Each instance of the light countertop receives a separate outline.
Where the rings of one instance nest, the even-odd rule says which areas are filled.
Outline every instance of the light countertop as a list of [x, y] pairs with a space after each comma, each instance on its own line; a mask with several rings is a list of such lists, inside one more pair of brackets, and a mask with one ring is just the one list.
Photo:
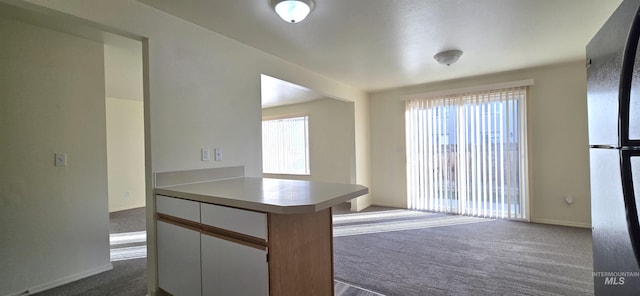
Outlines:
[[154, 193], [158, 194], [209, 203], [257, 211], [281, 214], [293, 214], [317, 212], [368, 193], [368, 187], [352, 184], [329, 183], [308, 181], [280, 179], [242, 177], [212, 181], [155, 188]]

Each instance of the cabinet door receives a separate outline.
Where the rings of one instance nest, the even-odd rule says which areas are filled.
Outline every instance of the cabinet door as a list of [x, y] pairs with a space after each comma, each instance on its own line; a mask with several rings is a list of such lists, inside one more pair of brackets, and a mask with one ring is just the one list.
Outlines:
[[248, 296], [263, 295], [269, 295], [268, 272], [268, 267], [266, 259], [266, 251], [222, 239], [204, 234], [201, 237], [202, 271], [202, 292], [204, 296], [215, 295], [223, 296], [230, 295], [244, 295]]
[[173, 295], [187, 296], [196, 295], [201, 295], [200, 242], [200, 233], [196, 231], [161, 221], [157, 221], [158, 280], [159, 282], [159, 287]]

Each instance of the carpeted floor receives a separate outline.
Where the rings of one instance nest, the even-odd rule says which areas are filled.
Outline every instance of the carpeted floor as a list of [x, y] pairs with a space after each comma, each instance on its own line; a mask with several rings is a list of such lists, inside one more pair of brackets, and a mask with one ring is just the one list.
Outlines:
[[494, 220], [419, 212], [400, 211], [397, 215], [388, 214], [377, 217], [371, 213], [334, 215], [334, 244], [335, 278], [388, 296], [399, 295], [593, 295], [591, 239], [591, 230], [502, 220]]
[[[146, 245], [145, 208], [127, 210], [110, 213], [111, 259], [113, 266], [112, 270], [36, 294], [40, 296], [101, 296], [105, 295], [122, 296], [139, 296], [146, 295], [147, 291], [146, 264]], [[365, 290], [343, 282], [336, 281], [334, 285], [335, 296], [380, 296], [381, 294]], [[347, 208], [344, 212], [348, 212]]]
[[110, 213], [110, 234], [144, 231], [146, 230], [146, 208], [144, 207], [120, 211]]
[[[592, 295], [591, 258], [591, 230], [565, 227], [402, 210], [379, 207], [371, 207], [361, 213], [351, 213], [347, 204], [334, 208], [334, 262], [336, 296], [483, 295]], [[40, 293], [45, 296], [70, 295], [146, 295], [146, 259], [137, 257], [139, 249], [144, 246], [144, 208], [111, 213], [111, 232], [116, 233], [112, 238], [112, 250], [113, 270]]]
[[36, 294], [40, 296], [103, 296], [107, 295], [112, 296], [143, 296], [147, 294], [146, 267], [146, 259], [135, 259], [123, 261], [112, 262], [113, 266], [113, 270], [96, 275], [65, 285]]

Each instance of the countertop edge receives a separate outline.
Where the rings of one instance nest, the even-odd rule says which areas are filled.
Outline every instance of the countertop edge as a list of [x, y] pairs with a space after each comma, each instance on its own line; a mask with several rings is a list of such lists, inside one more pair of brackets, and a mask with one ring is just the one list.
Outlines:
[[154, 188], [154, 194], [162, 195], [195, 201], [232, 207], [242, 209], [277, 214], [300, 214], [318, 212], [326, 209], [338, 204], [369, 193], [368, 187], [358, 185], [361, 189], [342, 195], [334, 197], [325, 201], [315, 204], [287, 206], [267, 204], [259, 202], [248, 201], [239, 199], [219, 197], [218, 196], [206, 195], [177, 191], [164, 188]]

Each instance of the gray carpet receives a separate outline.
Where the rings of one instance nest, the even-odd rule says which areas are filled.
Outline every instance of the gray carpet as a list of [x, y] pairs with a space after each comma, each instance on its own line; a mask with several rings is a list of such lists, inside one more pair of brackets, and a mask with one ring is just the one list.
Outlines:
[[[593, 295], [591, 237], [590, 230], [501, 220], [490, 220], [449, 215], [419, 212], [415, 217], [407, 214], [378, 218], [367, 217], [371, 213], [339, 215], [333, 217], [348, 218], [334, 225], [334, 233], [345, 234], [334, 239], [335, 279], [389, 296], [396, 295], [408, 296], [415, 295]], [[409, 230], [401, 230], [405, 225]], [[378, 231], [368, 231], [372, 227]]]
[[131, 260], [112, 262], [113, 270], [96, 275], [65, 285], [36, 294], [40, 296], [101, 296], [105, 295], [114, 296], [143, 296], [147, 294], [146, 265], [146, 259], [135, 259]]
[[[592, 295], [591, 258], [591, 237], [589, 229], [582, 229], [420, 212], [414, 212], [378, 207], [372, 207], [361, 213], [350, 213], [346, 204], [334, 209], [334, 234], [335, 286], [336, 296], [425, 295]], [[137, 296], [146, 294], [146, 258], [113, 261], [114, 270], [43, 292], [37, 295], [110, 295]], [[136, 232], [144, 229], [144, 208], [112, 214], [112, 232]], [[111, 246], [114, 250], [129, 247], [139, 246], [140, 242]]]
[[[36, 294], [40, 296], [101, 296], [105, 295], [122, 296], [142, 296], [147, 294], [146, 261], [146, 243], [145, 236], [139, 235], [145, 232], [145, 207], [110, 213], [111, 254], [113, 270], [96, 275]], [[374, 292], [365, 290], [343, 282], [334, 282], [335, 296], [382, 296]]]
[[110, 213], [110, 234], [142, 231], [146, 231], [146, 208], [142, 207], [127, 210], [119, 211]]

